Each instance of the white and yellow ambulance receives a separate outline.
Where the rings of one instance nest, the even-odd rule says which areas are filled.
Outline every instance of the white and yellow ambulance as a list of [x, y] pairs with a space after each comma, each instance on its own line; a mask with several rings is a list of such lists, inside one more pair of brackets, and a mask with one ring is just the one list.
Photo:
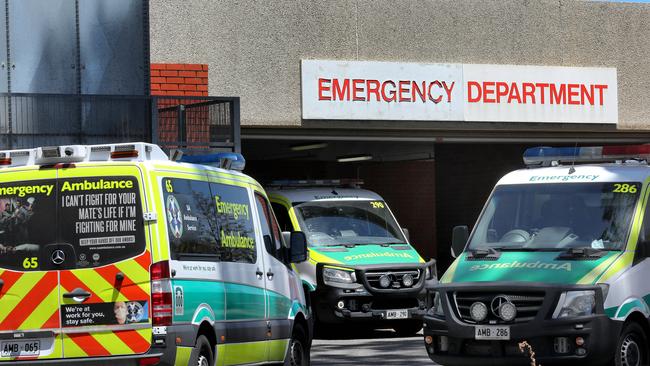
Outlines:
[[330, 325], [355, 324], [358, 328], [391, 328], [401, 335], [415, 335], [422, 327], [422, 317], [425, 311], [425, 296], [427, 287], [436, 282], [435, 260], [425, 261], [410, 243], [406, 231], [401, 228], [384, 199], [376, 193], [359, 187], [360, 181], [348, 180], [291, 180], [273, 182], [268, 186], [269, 196], [282, 229], [287, 234], [292, 231], [302, 231], [307, 236], [309, 260], [296, 265], [305, 286], [305, 292], [309, 295], [315, 319], [322, 330]]
[[240, 172], [244, 163], [242, 155], [227, 153], [170, 161], [158, 146], [144, 143], [76, 145], [0, 151], [0, 365], [197, 365], [201, 366], [279, 363], [308, 366], [311, 340], [310, 315], [299, 278], [290, 263], [307, 259], [304, 234], [293, 233], [290, 247], [283, 239], [263, 188], [254, 180]]
[[523, 158], [528, 168], [509, 173], [498, 182], [470, 235], [466, 226], [454, 228], [452, 250], [456, 257], [431, 296], [432, 306], [425, 317], [425, 347], [432, 360], [444, 365], [529, 364], [531, 346], [538, 363], [546, 365], [558, 362], [636, 366], [649, 364], [650, 308], [650, 168], [650, 145], [552, 148], [533, 148], [526, 151]]

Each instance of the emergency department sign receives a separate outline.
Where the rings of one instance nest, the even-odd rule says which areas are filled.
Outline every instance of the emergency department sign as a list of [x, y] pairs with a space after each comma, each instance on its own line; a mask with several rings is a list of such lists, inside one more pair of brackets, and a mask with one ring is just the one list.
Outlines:
[[467, 121], [472, 122], [541, 122], [564, 123], [618, 123], [617, 79], [616, 68], [557, 67], [506, 65], [395, 63], [385, 62], [302, 60], [302, 119], [365, 120]]

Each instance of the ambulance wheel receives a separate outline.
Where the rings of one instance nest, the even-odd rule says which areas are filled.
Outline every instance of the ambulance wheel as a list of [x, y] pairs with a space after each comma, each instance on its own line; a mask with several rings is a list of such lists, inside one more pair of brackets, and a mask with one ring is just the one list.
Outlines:
[[629, 322], [624, 327], [617, 343], [615, 359], [615, 366], [639, 366], [648, 365], [649, 359], [647, 337], [642, 327], [638, 324], [634, 322]]
[[208, 340], [204, 335], [200, 335], [197, 339], [195, 347], [198, 351], [197, 363], [195, 364], [198, 366], [214, 366], [214, 360], [212, 348]]
[[413, 336], [417, 334], [421, 330], [423, 326], [423, 321], [404, 321], [394, 325], [393, 328], [399, 337], [404, 337]]
[[284, 366], [310, 366], [310, 351], [307, 342], [306, 330], [304, 328], [301, 324], [295, 324], [293, 332], [285, 358]]

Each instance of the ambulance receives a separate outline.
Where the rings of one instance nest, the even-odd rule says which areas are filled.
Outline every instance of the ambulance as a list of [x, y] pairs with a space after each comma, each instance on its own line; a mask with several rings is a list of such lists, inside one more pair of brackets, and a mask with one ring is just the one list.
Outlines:
[[0, 152], [0, 365], [196, 365], [201, 366], [279, 363], [308, 366], [311, 337], [310, 314], [298, 275], [290, 265], [306, 259], [306, 241], [303, 233], [292, 233], [285, 243], [263, 188], [254, 180], [241, 173], [245, 163], [241, 154], [225, 153], [200, 156], [180, 156], [174, 162], [156, 145], [141, 143], [56, 146]]
[[527, 168], [506, 174], [496, 185], [470, 235], [466, 225], [453, 228], [452, 247], [455, 259], [431, 294], [431, 307], [425, 316], [424, 343], [431, 360], [444, 365], [487, 365], [572, 363], [590, 365], [638, 366], [649, 364], [650, 270], [650, 168], [650, 145], [554, 148], [541, 147], [526, 150], [523, 157]]
[[301, 181], [276, 181], [268, 185], [270, 200], [285, 236], [292, 231], [303, 231], [307, 237], [309, 260], [295, 265], [304, 283], [317, 324], [316, 330], [336, 329], [336, 325], [355, 324], [356, 329], [392, 328], [400, 335], [414, 335], [422, 328], [422, 317], [426, 309], [425, 299], [426, 287], [436, 282], [435, 260], [425, 262], [409, 242], [407, 232], [400, 227], [384, 199], [374, 192], [359, 188], [360, 180], [305, 180]]

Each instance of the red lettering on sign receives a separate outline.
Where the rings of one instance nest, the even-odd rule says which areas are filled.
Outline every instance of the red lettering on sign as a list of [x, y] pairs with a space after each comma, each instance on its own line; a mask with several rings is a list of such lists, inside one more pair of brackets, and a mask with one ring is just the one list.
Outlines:
[[447, 102], [450, 103], [451, 103], [452, 97], [452, 92], [455, 85], [455, 82], [453, 82], [449, 85], [444, 81], [443, 80], [442, 84], [444, 88], [447, 95]]
[[364, 87], [363, 89], [363, 84], [365, 84], [365, 80], [359, 79], [355, 79], [352, 81], [353, 87], [353, 101], [365, 101], [365, 98], [363, 97]]
[[[482, 91], [481, 86], [478, 82], [474, 81], [469, 81], [467, 84], [468, 90], [467, 94], [468, 102], [473, 103], [479, 102], [481, 100], [482, 96]], [[476, 95], [473, 94], [472, 90], [476, 90]]]
[[540, 102], [541, 104], [545, 104], [545, 88], [547, 88], [549, 87], [549, 83], [535, 83], [536, 87], [540, 89]]
[[349, 101], [350, 99], [350, 80], [348, 79], [344, 79], [343, 81], [343, 85], [341, 86], [338, 79], [333, 79], [333, 80], [332, 84], [334, 93], [333, 98], [333, 100], [344, 100]]
[[559, 84], [559, 90], [557, 85], [555, 84], [550, 84], [550, 104], [566, 104], [566, 85], [564, 84]]
[[496, 102], [500, 104], [501, 97], [504, 97], [508, 95], [508, 84], [504, 82], [497, 82], [496, 85]]
[[[383, 83], [381, 89], [381, 93], [383, 100], [387, 102], [391, 102], [396, 100], [396, 93], [395, 89], [396, 85], [393, 81], [388, 80]], [[389, 97], [387, 97], [386, 92], [386, 87], [387, 85], [391, 85], [393, 89], [388, 91], [389, 95]]]
[[436, 98], [432, 92], [433, 85], [434, 86], [438, 86], [438, 88], [442, 88], [442, 84], [440, 81], [436, 80], [429, 84], [428, 92], [428, 96], [430, 100], [436, 104], [440, 103], [441, 102], [443, 97], [440, 93]]
[[380, 98], [379, 90], [381, 83], [377, 80], [367, 80], [367, 89], [366, 87], [367, 93], [367, 101], [371, 101], [371, 93], [375, 95], [376, 96], [376, 100], [378, 103], [381, 99]]
[[532, 83], [524, 83], [522, 84], [523, 88], [523, 103], [526, 104], [527, 102], [527, 97], [531, 97], [531, 104], [535, 104], [535, 85]]
[[571, 105], [579, 105], [580, 103], [579, 98], [578, 100], [579, 94], [579, 84], [569, 84], [567, 85], [568, 93], [568, 104]]
[[582, 84], [581, 85], [581, 90], [580, 95], [581, 93], [581, 99], [580, 103], [583, 105], [585, 104], [585, 98], [589, 104], [593, 106], [594, 104], [594, 85], [589, 85], [589, 90], [588, 90], [586, 85]]
[[513, 100], [516, 100], [517, 103], [520, 104], [522, 103], [521, 96], [519, 90], [519, 89], [516, 83], [512, 83], [511, 87], [510, 88], [510, 93], [508, 97], [508, 103], [512, 103]]
[[483, 102], [486, 103], [494, 103], [497, 101], [492, 97], [488, 97], [488, 95], [492, 95], [495, 94], [495, 82], [483, 82]]
[[604, 90], [608, 88], [608, 86], [607, 85], [603, 85], [597, 84], [593, 86], [599, 91], [599, 103], [602, 107], [603, 104], [604, 98]]
[[407, 96], [410, 91], [409, 87], [410, 81], [400, 80], [398, 84], [399, 90], [399, 102], [411, 102], [411, 98]]
[[416, 100], [416, 93], [420, 98], [421, 102], [426, 102], [427, 97], [427, 93], [426, 82], [422, 80], [422, 86], [421, 90], [420, 87], [417, 82], [413, 81], [411, 86], [412, 94], [412, 101], [415, 102]]
[[[318, 78], [318, 94], [319, 100], [327, 100], [327, 101], [331, 100], [331, 95], [326, 96], [325, 97], [324, 92], [329, 92], [330, 88], [329, 84], [331, 81], [331, 79]], [[326, 82], [329, 85], [325, 85]]]

